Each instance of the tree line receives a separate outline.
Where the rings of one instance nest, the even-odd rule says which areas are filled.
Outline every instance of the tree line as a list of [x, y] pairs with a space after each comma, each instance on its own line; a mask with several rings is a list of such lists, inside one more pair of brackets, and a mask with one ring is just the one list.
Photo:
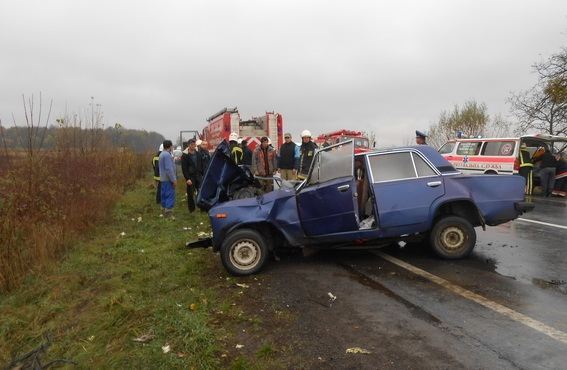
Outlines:
[[567, 136], [567, 48], [562, 48], [560, 51], [550, 56], [547, 60], [534, 64], [532, 68], [538, 77], [536, 84], [526, 90], [514, 93], [508, 98], [508, 102], [512, 116], [516, 118], [516, 122], [512, 123], [504, 119], [499, 115], [489, 116], [486, 104], [472, 99], [461, 105], [456, 105], [451, 109], [442, 111], [437, 121], [429, 126], [429, 144], [439, 148], [447, 140], [455, 138], [458, 133], [467, 136], [504, 137], [512, 134], [521, 135], [528, 133], [539, 133], [562, 136]]
[[58, 118], [57, 125], [53, 125], [41, 127], [32, 127], [32, 133], [29, 126], [0, 127], [0, 144], [6, 149], [29, 148], [30, 146], [43, 149], [55, 149], [62, 146], [71, 148], [88, 149], [104, 147], [106, 145], [116, 148], [127, 148], [137, 153], [144, 153], [150, 151], [156, 151], [159, 145], [165, 138], [157, 132], [134, 129], [126, 129], [117, 123], [114, 127], [100, 128], [86, 128], [66, 125], [62, 120]]

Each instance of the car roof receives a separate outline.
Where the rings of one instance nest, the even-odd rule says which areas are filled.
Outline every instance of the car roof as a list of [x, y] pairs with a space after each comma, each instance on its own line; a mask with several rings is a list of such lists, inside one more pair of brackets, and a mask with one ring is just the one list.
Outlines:
[[385, 149], [374, 150], [369, 152], [357, 154], [356, 157], [363, 156], [370, 156], [374, 154], [380, 154], [393, 152], [406, 151], [415, 151], [419, 152], [425, 156], [430, 162], [442, 172], [456, 172], [456, 171], [450, 162], [445, 159], [436, 149], [428, 145], [415, 145], [417, 146], [397, 147]]
[[550, 135], [544, 134], [537, 134], [533, 135], [524, 135], [520, 137], [513, 137], [491, 138], [482, 137], [480, 138], [459, 138], [453, 139], [446, 141], [451, 143], [458, 142], [467, 142], [490, 141], [510, 141], [523, 140], [528, 139], [541, 141], [546, 142], [567, 142], [567, 137], [563, 136]]

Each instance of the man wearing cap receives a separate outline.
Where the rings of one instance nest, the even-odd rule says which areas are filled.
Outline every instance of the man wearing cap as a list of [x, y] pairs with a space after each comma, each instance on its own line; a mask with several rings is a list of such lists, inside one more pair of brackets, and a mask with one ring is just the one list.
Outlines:
[[311, 139], [312, 136], [310, 130], [304, 130], [301, 134], [302, 139], [302, 143], [300, 149], [300, 155], [299, 160], [296, 167], [297, 171], [297, 177], [300, 181], [306, 179], [314, 157], [316, 151], [318, 147]]
[[183, 175], [186, 181], [186, 189], [189, 213], [195, 212], [195, 194], [202, 179], [201, 175], [202, 171], [201, 158], [197, 151], [195, 139], [189, 139], [187, 148], [183, 152], [181, 159], [181, 164]]
[[[269, 147], [269, 141], [267, 137], [261, 137], [260, 144], [255, 150], [252, 157], [252, 163], [251, 170], [254, 175], [262, 177], [272, 177], [277, 169], [277, 165], [276, 152], [273, 147]], [[265, 193], [273, 190], [273, 179], [261, 179], [259, 180]]]
[[420, 131], [417, 130], [415, 131], [416, 135], [416, 144], [419, 145], [427, 145], [426, 140], [427, 135], [424, 133]]
[[300, 155], [299, 148], [292, 140], [292, 135], [289, 133], [284, 133], [284, 142], [281, 146], [279, 150], [278, 167], [280, 171], [281, 178], [285, 180], [295, 180], [297, 174], [296, 167], [297, 167]]

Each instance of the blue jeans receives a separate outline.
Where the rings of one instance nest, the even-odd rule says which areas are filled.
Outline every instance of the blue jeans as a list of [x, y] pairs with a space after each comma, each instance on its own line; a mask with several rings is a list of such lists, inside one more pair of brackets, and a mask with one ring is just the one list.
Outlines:
[[173, 209], [175, 201], [175, 189], [172, 182], [167, 181], [165, 182], [161, 182], [161, 204], [163, 208], [168, 209]]

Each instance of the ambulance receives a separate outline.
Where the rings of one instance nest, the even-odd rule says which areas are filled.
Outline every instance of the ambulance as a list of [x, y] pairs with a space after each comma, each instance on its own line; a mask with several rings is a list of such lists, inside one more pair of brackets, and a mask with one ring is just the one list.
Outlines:
[[519, 171], [519, 152], [521, 143], [525, 143], [529, 152], [531, 157], [537, 156], [544, 148], [552, 148], [559, 149], [564, 148], [567, 143], [567, 137], [541, 134], [511, 138], [477, 138], [457, 139], [451, 140], [446, 143], [439, 149], [439, 153], [453, 165], [458, 170], [466, 174], [517, 174]]

